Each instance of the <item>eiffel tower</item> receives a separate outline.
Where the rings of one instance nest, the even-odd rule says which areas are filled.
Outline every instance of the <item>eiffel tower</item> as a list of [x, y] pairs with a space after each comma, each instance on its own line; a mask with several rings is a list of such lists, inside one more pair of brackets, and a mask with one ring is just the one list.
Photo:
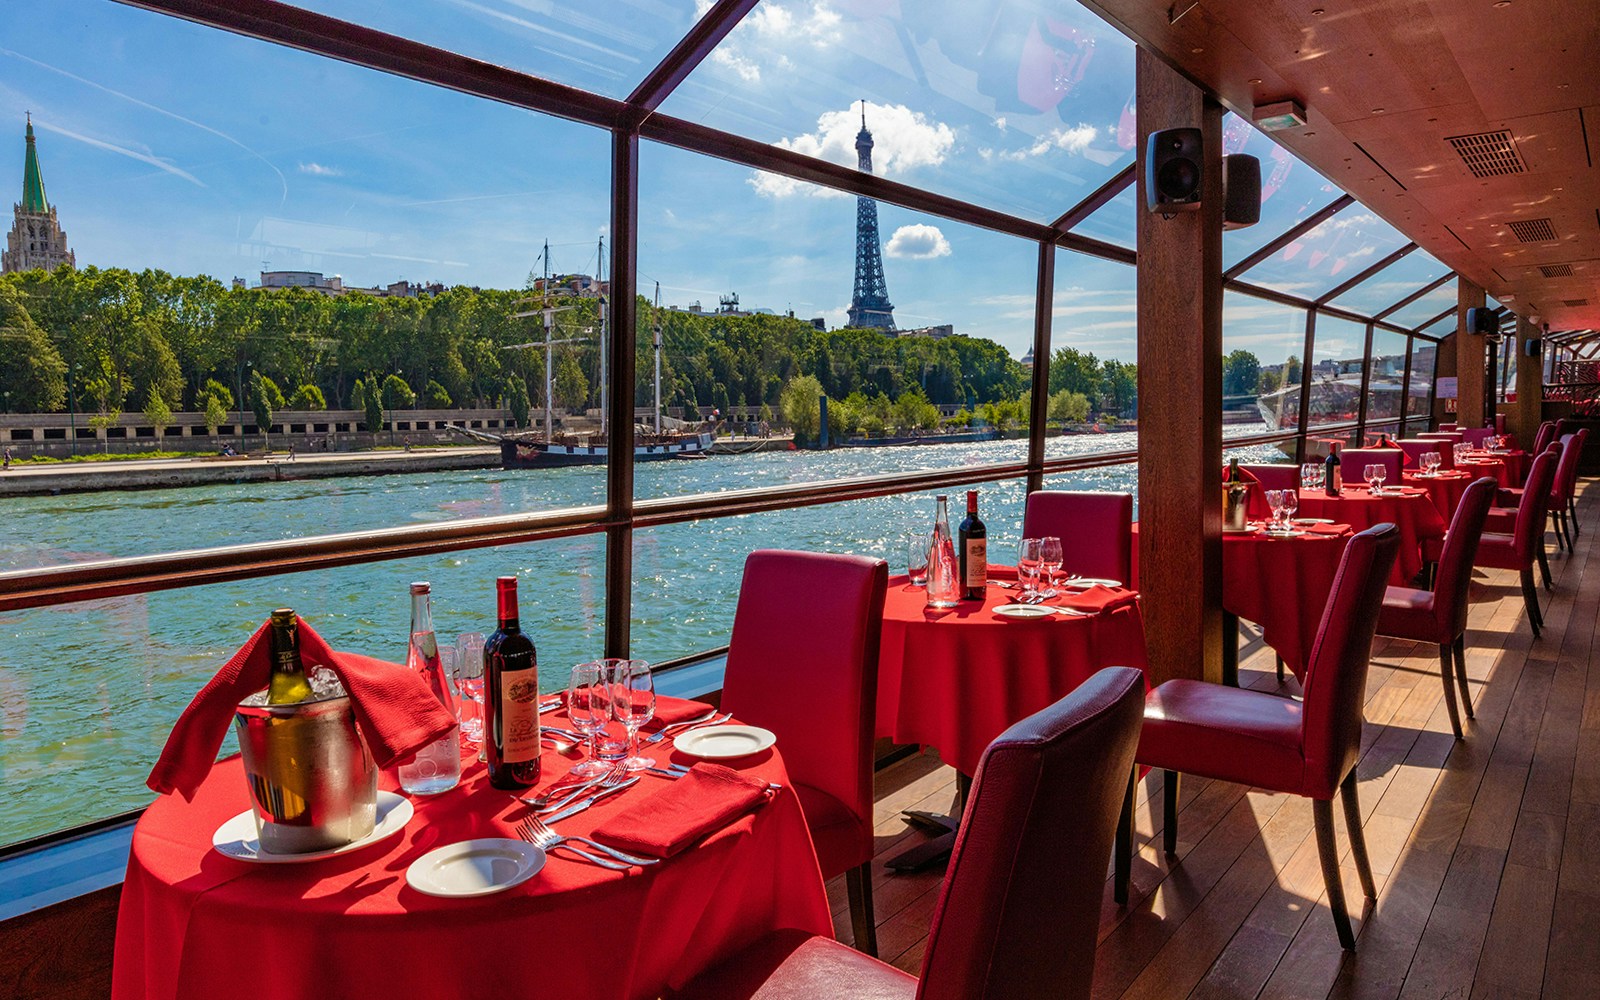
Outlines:
[[[849, 327], [894, 330], [893, 307], [888, 298], [881, 251], [876, 200], [858, 196], [854, 289], [847, 321]], [[855, 139], [858, 153], [858, 169], [871, 174], [871, 153], [874, 143], [865, 121], [865, 99], [862, 103], [862, 128]]]

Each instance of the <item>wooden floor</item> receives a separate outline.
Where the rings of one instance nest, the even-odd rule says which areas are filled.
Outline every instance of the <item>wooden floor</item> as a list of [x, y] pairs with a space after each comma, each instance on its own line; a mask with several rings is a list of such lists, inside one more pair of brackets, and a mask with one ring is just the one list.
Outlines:
[[[1107, 878], [1094, 990], [1102, 998], [1600, 998], [1600, 669], [1590, 669], [1600, 600], [1600, 481], [1580, 483], [1581, 536], [1571, 557], [1549, 548], [1555, 592], [1540, 591], [1547, 623], [1541, 640], [1530, 637], [1515, 573], [1477, 570], [1467, 640], [1467, 664], [1478, 718], [1465, 722], [1465, 740], [1453, 741], [1442, 698], [1436, 647], [1378, 639], [1368, 682], [1359, 789], [1365, 834], [1379, 892], [1377, 902], [1352, 915], [1359, 936], [1357, 954], [1342, 953], [1326, 906], [1308, 800], [1191, 777], [1182, 782], [1178, 856], [1168, 860], [1160, 849], [1160, 772], [1140, 784], [1132, 893], [1127, 906], [1113, 904]], [[919, 969], [941, 873], [897, 875], [877, 865], [873, 876], [880, 957], [915, 974]], [[921, 838], [898, 815], [904, 807], [945, 811], [954, 797], [954, 772], [930, 753], [895, 764], [877, 777], [879, 861]], [[1242, 664], [1242, 684], [1276, 691], [1270, 651], [1257, 648]], [[843, 878], [828, 884], [839, 940], [851, 941]], [[1360, 902], [1363, 894], [1345, 851], [1345, 897]]]

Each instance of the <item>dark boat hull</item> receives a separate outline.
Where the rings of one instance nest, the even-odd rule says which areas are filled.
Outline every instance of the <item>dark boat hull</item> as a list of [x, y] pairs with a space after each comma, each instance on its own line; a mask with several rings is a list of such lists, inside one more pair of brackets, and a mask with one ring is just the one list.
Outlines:
[[[500, 443], [503, 469], [547, 468], [605, 464], [610, 451], [606, 445], [549, 444], [542, 442], [520, 442], [502, 437]], [[710, 433], [684, 435], [669, 442], [649, 444], [637, 444], [634, 449], [635, 462], [697, 457], [703, 457], [711, 448], [713, 437]]]

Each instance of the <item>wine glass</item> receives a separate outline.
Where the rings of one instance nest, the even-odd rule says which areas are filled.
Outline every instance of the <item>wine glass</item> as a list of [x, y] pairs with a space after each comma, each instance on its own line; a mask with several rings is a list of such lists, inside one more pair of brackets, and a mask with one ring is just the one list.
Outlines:
[[1265, 491], [1265, 497], [1271, 512], [1269, 530], [1275, 532], [1279, 529], [1282, 516], [1282, 491], [1277, 489], [1270, 489]]
[[922, 531], [910, 531], [905, 537], [909, 582], [914, 587], [925, 587], [927, 582], [930, 545], [929, 533]]
[[1042, 597], [1049, 599], [1058, 595], [1054, 585], [1055, 577], [1062, 567], [1064, 559], [1062, 543], [1060, 537], [1048, 536], [1040, 539], [1040, 552], [1041, 566], [1045, 576], [1045, 589], [1040, 592]]
[[1383, 484], [1387, 476], [1387, 466], [1382, 463], [1377, 463], [1374, 467], [1375, 486], [1373, 491], [1376, 495], [1382, 493], [1383, 488]]
[[1376, 471], [1378, 466], [1374, 464], [1367, 464], [1364, 468], [1364, 479], [1373, 493], [1377, 493], [1377, 486]]
[[656, 700], [652, 672], [648, 663], [640, 659], [625, 660], [619, 659], [611, 661], [614, 665], [611, 672], [612, 715], [626, 727], [628, 738], [628, 754], [622, 765], [629, 772], [655, 766], [655, 759], [641, 756], [638, 752], [638, 730], [654, 717]]
[[1292, 519], [1298, 508], [1298, 496], [1296, 491], [1292, 489], [1284, 489], [1282, 493], [1282, 508], [1285, 533], [1294, 533]]
[[610, 682], [606, 667], [601, 662], [588, 662], [572, 667], [567, 694], [567, 712], [573, 727], [588, 736], [588, 757], [573, 767], [570, 773], [584, 779], [610, 772], [613, 765], [598, 758], [598, 741], [611, 717], [612, 696]]
[[1319, 463], [1306, 463], [1301, 466], [1301, 489], [1314, 489], [1322, 486], [1323, 466]]
[[483, 655], [485, 636], [477, 631], [458, 635], [455, 645], [455, 670], [453, 678], [457, 691], [463, 744], [474, 750], [481, 746], [483, 736], [484, 700]]
[[1019, 544], [1017, 570], [1020, 587], [1019, 600], [1023, 603], [1036, 603], [1043, 599], [1037, 588], [1038, 577], [1042, 561], [1040, 538], [1023, 538]]

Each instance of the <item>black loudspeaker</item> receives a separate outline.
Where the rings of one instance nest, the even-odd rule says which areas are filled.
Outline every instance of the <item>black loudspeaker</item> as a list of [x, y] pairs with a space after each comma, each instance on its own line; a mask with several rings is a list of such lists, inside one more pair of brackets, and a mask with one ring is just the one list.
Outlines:
[[1145, 165], [1145, 182], [1148, 210], [1165, 214], [1198, 210], [1200, 206], [1202, 182], [1202, 134], [1199, 128], [1173, 128], [1154, 132], [1148, 136]]
[[1539, 358], [1541, 354], [1542, 342], [1540, 338], [1530, 338], [1524, 342], [1525, 355], [1529, 358]]
[[1466, 316], [1466, 331], [1471, 334], [1482, 335], [1499, 334], [1499, 322], [1497, 310], [1484, 307], [1468, 308]]
[[1224, 216], [1223, 229], [1230, 230], [1247, 227], [1259, 223], [1261, 203], [1260, 161], [1256, 156], [1245, 154], [1233, 154], [1223, 157]]

